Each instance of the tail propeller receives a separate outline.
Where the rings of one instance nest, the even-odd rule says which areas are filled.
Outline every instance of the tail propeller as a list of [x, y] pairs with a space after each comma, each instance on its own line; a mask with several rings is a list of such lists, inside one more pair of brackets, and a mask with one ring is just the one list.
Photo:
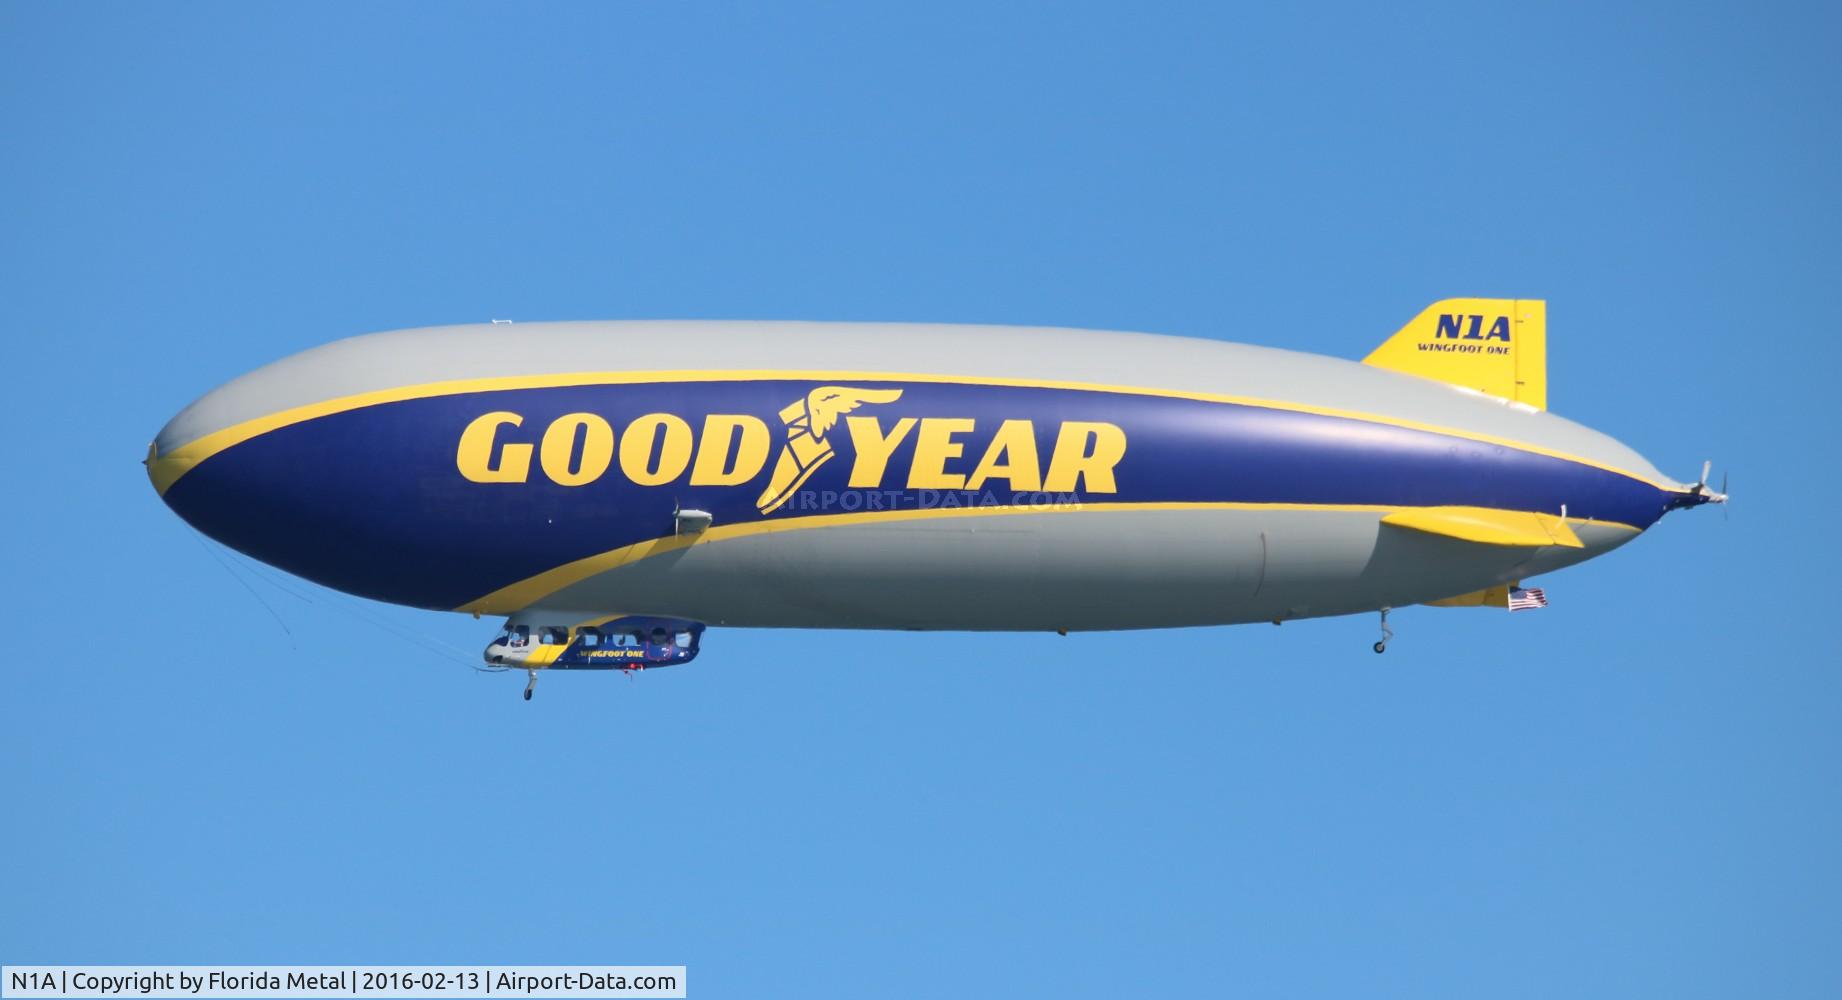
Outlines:
[[1722, 487], [1720, 491], [1711, 490], [1708, 485], [1712, 465], [1711, 460], [1704, 463], [1699, 480], [1678, 496], [1668, 505], [1667, 509], [1699, 506], [1707, 503], [1726, 504], [1729, 499], [1727, 488], [1727, 473], [1723, 472]]
[[1708, 502], [1724, 504], [1728, 501], [1728, 495], [1726, 491], [1727, 481], [1727, 475], [1724, 469], [1723, 474], [1722, 490], [1718, 492], [1710, 491], [1707, 486], [1712, 464], [1711, 460], [1707, 460], [1704, 464], [1700, 478], [1694, 488], [1695, 492], [1704, 498], [1704, 502]]

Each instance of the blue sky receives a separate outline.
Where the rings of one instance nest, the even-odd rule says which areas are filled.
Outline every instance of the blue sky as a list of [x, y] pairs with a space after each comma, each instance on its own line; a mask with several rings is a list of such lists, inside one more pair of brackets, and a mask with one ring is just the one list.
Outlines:
[[[1254, 995], [1274, 997], [1833, 996], [1842, 991], [1842, 661], [1835, 607], [1837, 317], [1842, 18], [1833, 5], [1194, 6], [966, 5], [48, 5], [0, 4], [0, 231], [11, 470], [4, 591], [18, 646], [3, 676], [0, 959], [8, 963], [685, 963], [693, 996]], [[1370, 654], [1371, 617], [1145, 635], [1039, 636], [714, 632], [695, 666], [642, 677], [550, 677], [526, 706], [519, 679], [468, 670], [493, 623], [360, 603], [294, 581], [238, 580], [154, 496], [138, 462], [157, 427], [196, 395], [255, 366], [344, 335], [408, 326], [513, 318], [786, 318], [1059, 324], [1220, 337], [1359, 358], [1429, 301], [1457, 294], [1548, 298], [1551, 408], [1622, 439], [1680, 478], [1709, 458], [1733, 473], [1734, 509], [1677, 514], [1615, 556], [1544, 579], [1554, 607], [1534, 615], [1410, 608], [1385, 659]]]

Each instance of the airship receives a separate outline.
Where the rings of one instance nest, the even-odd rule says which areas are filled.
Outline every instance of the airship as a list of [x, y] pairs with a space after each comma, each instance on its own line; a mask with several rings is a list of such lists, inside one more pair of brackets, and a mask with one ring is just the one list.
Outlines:
[[304, 351], [232, 380], [182, 409], [149, 444], [145, 469], [163, 501], [195, 530], [252, 558], [349, 595], [504, 619], [484, 662], [528, 674], [525, 699], [543, 670], [641, 670], [691, 662], [708, 627], [1072, 632], [1258, 623], [1377, 613], [1385, 651], [1391, 610], [1416, 605], [1515, 609], [1546, 601], [1526, 580], [1619, 549], [1672, 510], [1727, 500], [1723, 492], [1667, 478], [1627, 445], [1546, 411], [1546, 306], [1542, 300], [1455, 298], [1431, 304], [1359, 362], [1213, 339], [1055, 328], [868, 323], [644, 321], [473, 324], [367, 334]]

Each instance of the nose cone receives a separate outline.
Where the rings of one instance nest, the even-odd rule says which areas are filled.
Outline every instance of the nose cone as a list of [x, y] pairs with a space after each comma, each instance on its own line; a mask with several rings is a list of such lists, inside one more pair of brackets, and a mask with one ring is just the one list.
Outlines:
[[151, 486], [167, 505], [194, 527], [208, 535], [217, 536], [206, 526], [194, 522], [187, 516], [184, 508], [175, 505], [171, 493], [177, 482], [199, 462], [199, 456], [209, 450], [210, 444], [200, 435], [187, 436], [186, 417], [211, 397], [207, 396], [193, 404], [169, 421], [148, 444], [143, 464]]
[[156, 493], [164, 498], [169, 489], [183, 474], [189, 467], [183, 456], [170, 453], [165, 455], [160, 452], [159, 439], [157, 438], [149, 443], [143, 463], [150, 482]]
[[462, 609], [517, 582], [606, 548], [607, 510], [595, 510], [571, 520], [561, 504], [566, 488], [481, 490], [457, 469], [456, 446], [465, 427], [494, 405], [472, 393], [420, 392], [423, 386], [451, 384], [434, 364], [448, 356], [420, 336], [372, 335], [311, 350], [251, 372], [209, 392], [177, 414], [157, 435], [145, 460], [150, 481], [166, 504], [191, 526], [231, 548], [289, 573], [354, 595], [426, 609]]
[[302, 562], [291, 541], [310, 537], [329, 549], [341, 533], [324, 515], [325, 492], [303, 491], [283, 473], [288, 463], [274, 446], [263, 444], [260, 421], [214, 421], [211, 415], [224, 409], [223, 388], [196, 400], [166, 425], [149, 446], [145, 464], [150, 483], [170, 509], [198, 531], [238, 551], [319, 582], [335, 582], [338, 576], [317, 572], [312, 560]]
[[351, 594], [419, 607], [449, 609], [498, 586], [483, 579], [468, 542], [474, 523], [441, 516], [452, 509], [440, 486], [431, 486], [441, 463], [452, 465], [451, 442], [417, 440], [403, 421], [393, 421], [387, 407], [335, 408], [323, 403], [277, 409], [251, 399], [241, 379], [200, 398], [169, 422], [150, 446], [145, 465], [152, 485], [169, 507], [196, 530], [240, 552], [291, 573]]

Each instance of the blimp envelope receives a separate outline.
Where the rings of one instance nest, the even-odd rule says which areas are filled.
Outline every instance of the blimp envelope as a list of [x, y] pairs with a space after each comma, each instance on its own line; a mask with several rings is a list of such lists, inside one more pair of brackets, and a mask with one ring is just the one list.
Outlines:
[[[646, 653], [585, 653], [616, 640], [693, 652], [705, 626], [1073, 631], [1279, 621], [1466, 600], [1611, 551], [1650, 527], [1668, 510], [1724, 498], [1704, 485], [1674, 482], [1618, 441], [1547, 412], [1545, 304], [1529, 300], [1451, 299], [1430, 306], [1360, 362], [1221, 341], [1066, 329], [933, 325], [691, 321], [497, 324], [407, 330], [342, 340], [259, 369], [203, 396], [173, 419], [150, 446], [147, 470], [165, 502], [196, 529], [251, 557], [347, 593], [419, 607], [508, 616], [488, 661], [525, 668], [643, 663]], [[512, 646], [520, 627], [538, 640]]]

